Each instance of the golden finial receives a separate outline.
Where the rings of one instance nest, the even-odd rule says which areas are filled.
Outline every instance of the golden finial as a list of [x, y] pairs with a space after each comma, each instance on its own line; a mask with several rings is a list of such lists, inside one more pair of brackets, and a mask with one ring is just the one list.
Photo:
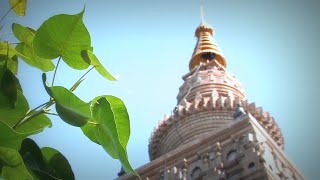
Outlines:
[[205, 22], [203, 6], [200, 7], [201, 23], [195, 32], [195, 35], [198, 39], [196, 46], [189, 64], [189, 69], [191, 70], [202, 63], [204, 63], [208, 61], [215, 60], [224, 67], [226, 67], [226, 61], [222, 53], [214, 39], [211, 37], [214, 35], [214, 31], [212, 27]]
[[204, 13], [203, 8], [203, 4], [202, 6], [201, 4], [200, 9], [201, 23], [204, 24], [205, 22]]

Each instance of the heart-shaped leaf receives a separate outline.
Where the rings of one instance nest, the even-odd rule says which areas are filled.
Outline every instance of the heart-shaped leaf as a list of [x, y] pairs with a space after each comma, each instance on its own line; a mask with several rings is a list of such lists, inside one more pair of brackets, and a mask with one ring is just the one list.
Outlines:
[[89, 33], [82, 20], [84, 12], [84, 9], [81, 13], [73, 15], [62, 14], [56, 15], [50, 18], [43, 23], [37, 31], [33, 41], [33, 47], [35, 52], [39, 57], [47, 59], [54, 59], [60, 56], [62, 57], [66, 64], [75, 69], [85, 69], [90, 65], [84, 61], [81, 56], [81, 50], [91, 50], [91, 41]]
[[133, 169], [128, 161], [127, 152], [125, 148], [126, 147], [128, 138], [129, 138], [130, 130], [128, 132], [128, 128], [130, 129], [129, 121], [128, 118], [124, 118], [127, 114], [126, 110], [123, 106], [122, 101], [117, 98], [112, 96], [108, 96], [110, 100], [116, 102], [114, 108], [111, 104], [107, 98], [103, 97], [97, 100], [96, 104], [93, 104], [92, 113], [94, 119], [98, 125], [94, 126], [93, 130], [96, 137], [98, 141], [103, 147], [110, 155], [112, 158], [119, 159], [125, 171], [133, 173], [137, 175], [137, 174]]
[[109, 80], [114, 81], [116, 80], [103, 66], [98, 59], [93, 53], [92, 51], [88, 50], [83, 50], [81, 53], [82, 58], [88, 63], [94, 66], [97, 71], [98, 72], [104, 77]]
[[[81, 128], [83, 132], [91, 141], [100, 145], [100, 144], [97, 138], [94, 133], [94, 127], [98, 125], [101, 125], [91, 116], [90, 120], [89, 118], [90, 123], [88, 123], [85, 125], [81, 127]], [[106, 96], [99, 96], [95, 98], [91, 101], [91, 104], [90, 109], [92, 113], [92, 111], [93, 105], [97, 103], [98, 100], [105, 97]]]
[[35, 30], [33, 30], [33, 32], [28, 28], [16, 23], [13, 23], [12, 25], [12, 29], [14, 34], [16, 38], [27, 45], [32, 46], [33, 39], [35, 35]]
[[22, 179], [27, 180], [33, 180], [33, 178], [29, 173], [25, 166], [21, 157], [18, 151], [13, 149], [2, 147], [0, 147], [0, 167], [2, 170], [0, 172], [0, 177], [5, 179], [8, 180], [18, 180]]
[[45, 162], [40, 149], [36, 143], [31, 139], [29, 138], [27, 138], [23, 140], [19, 152], [26, 166], [30, 169], [34, 169], [39, 170], [47, 168], [46, 166], [47, 166]]
[[[87, 121], [90, 117], [90, 112], [88, 111], [90, 107], [90, 103], [78, 104], [74, 103], [74, 101], [72, 102], [67, 104], [61, 105], [60, 103], [56, 103], [56, 110], [60, 118], [69, 124], [74, 126], [79, 127], [84, 126], [87, 122]], [[53, 87], [55, 91], [57, 91], [59, 87]], [[58, 93], [61, 94], [61, 92]]]
[[66, 179], [71, 180], [75, 179], [72, 169], [67, 159], [58, 151], [52, 148], [48, 147], [45, 147], [41, 149], [41, 151], [45, 160], [50, 167], [51, 168], [53, 169], [57, 176], [61, 179]]
[[4, 66], [2, 64], [0, 67], [0, 108], [6, 109], [10, 108], [14, 108], [16, 100], [17, 100], [17, 89], [21, 89], [21, 87], [18, 80], [12, 72]]
[[18, 69], [18, 59], [17, 55], [13, 56], [12, 58], [8, 58], [7, 63], [7, 67], [13, 74], [17, 75]]
[[29, 110], [29, 106], [27, 101], [26, 99], [20, 91], [18, 91], [17, 95], [17, 99], [15, 108], [3, 109], [5, 108], [0, 108], [0, 121], [2, 121], [9, 125], [10, 127], [14, 126], [17, 121], [24, 117], [24, 116], [27, 112]]
[[11, 7], [18, 16], [25, 16], [26, 12], [26, 8], [27, 0], [9, 0], [10, 4]]
[[37, 132], [23, 133], [18, 133], [18, 132], [14, 130], [5, 123], [1, 121], [0, 122], [0, 147], [5, 147], [17, 150], [19, 151], [22, 140], [26, 138], [28, 136], [36, 133]]
[[2, 61], [4, 56], [7, 58], [7, 54], [9, 59], [10, 58], [11, 58], [18, 53], [16, 51], [14, 48], [15, 47], [11, 47], [13, 46], [7, 42], [2, 41], [1, 43], [0, 41], [0, 55], [2, 55], [2, 59], [1, 57]]
[[[8, 126], [12, 127], [22, 119], [26, 114], [29, 110], [29, 106], [27, 101], [26, 99], [21, 92], [18, 89], [16, 105], [14, 108], [4, 109], [5, 108], [0, 108], [0, 121], [2, 121], [8, 125]], [[45, 127], [49, 127], [53, 126], [50, 120], [46, 115], [42, 114], [40, 114], [40, 115], [32, 119], [31, 119], [27, 122], [23, 123], [14, 130], [20, 133], [29, 133], [36, 132], [34, 133], [41, 132]]]
[[18, 67], [18, 59], [17, 55], [15, 55], [11, 58], [9, 58], [5, 55], [1, 55], [0, 53], [0, 66], [5, 66], [6, 64], [6, 66], [13, 74], [17, 75]]
[[[97, 138], [94, 133], [94, 127], [100, 124], [90, 123], [89, 123], [85, 124], [85, 125], [81, 127], [81, 129], [86, 136], [93, 142], [100, 145], [100, 144]], [[91, 119], [89, 119], [89, 122], [94, 122], [93, 118], [91, 116]]]
[[32, 133], [34, 134], [42, 132], [44, 129], [44, 128], [48, 127], [50, 128], [52, 127], [52, 123], [50, 119], [44, 114], [40, 114], [40, 115], [36, 117], [31, 119], [27, 122], [23, 123], [20, 125], [15, 129], [17, 132], [24, 133]]
[[35, 34], [35, 30], [31, 30], [30, 28], [24, 27], [22, 25], [14, 23], [12, 26], [13, 32], [17, 39], [21, 41], [16, 47], [16, 51], [18, 52], [18, 56], [28, 64], [32, 66], [40, 69], [45, 72], [53, 70], [55, 66], [54, 65], [50, 59], [46, 59], [38, 57], [35, 53], [33, 48], [33, 44], [32, 44]]
[[90, 119], [91, 115], [90, 108], [90, 103], [85, 103], [70, 91], [67, 89], [61, 86], [57, 86], [49, 87], [46, 85], [46, 76], [43, 72], [43, 83], [48, 94], [55, 100], [56, 104], [56, 110], [61, 119], [65, 121], [67, 123], [74, 126], [80, 127], [86, 124], [88, 119]]
[[[126, 108], [122, 100], [116, 97], [108, 95], [102, 95], [104, 96], [99, 96], [95, 98], [91, 101], [91, 110], [92, 112], [93, 105], [97, 103], [98, 100], [102, 98], [106, 98], [110, 104], [112, 108], [113, 112], [116, 117], [116, 118], [119, 123], [119, 126], [121, 123], [120, 131], [119, 131], [122, 143], [125, 148], [127, 144], [130, 136], [130, 127], [129, 116]], [[81, 127], [82, 130], [85, 135], [92, 141], [98, 144], [100, 144], [96, 137], [95, 137], [93, 129], [96, 126], [100, 124], [95, 120], [92, 116], [89, 121], [93, 123], [87, 123], [85, 126]]]
[[36, 143], [32, 139], [26, 138], [22, 143], [21, 148], [19, 152], [24, 161], [24, 162], [27, 167], [32, 173], [36, 178], [49, 180], [64, 179], [72, 180], [75, 179], [70, 165], [65, 157], [55, 149], [47, 147], [40, 149]]
[[28, 64], [41, 70], [44, 72], [52, 71], [54, 68], [55, 67], [51, 60], [38, 57], [35, 53], [32, 47], [33, 46], [29, 46], [23, 43], [19, 43], [16, 47], [17, 52], [19, 52], [18, 56]]

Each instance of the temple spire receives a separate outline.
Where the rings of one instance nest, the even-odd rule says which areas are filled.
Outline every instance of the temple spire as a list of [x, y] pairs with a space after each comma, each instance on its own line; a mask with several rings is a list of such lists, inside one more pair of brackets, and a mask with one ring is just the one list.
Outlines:
[[216, 42], [213, 38], [214, 33], [214, 29], [209, 25], [205, 22], [205, 21], [203, 9], [202, 5], [200, 9], [201, 17], [201, 23], [198, 27], [195, 32], [195, 35], [198, 39], [196, 46], [189, 64], [189, 69], [191, 70], [202, 63], [204, 63], [208, 61], [215, 60], [221, 65], [226, 68], [226, 61], [221, 51]]
[[201, 4], [200, 9], [201, 23], [204, 24], [205, 22], [204, 14], [203, 5], [202, 6]]

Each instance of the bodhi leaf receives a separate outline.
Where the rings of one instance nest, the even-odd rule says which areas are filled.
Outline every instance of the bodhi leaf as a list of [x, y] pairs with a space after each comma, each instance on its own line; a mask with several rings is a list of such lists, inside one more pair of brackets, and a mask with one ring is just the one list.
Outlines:
[[[81, 127], [81, 129], [83, 132], [91, 141], [100, 145], [99, 141], [98, 140], [95, 135], [93, 130], [96, 125], [99, 125], [94, 119], [91, 115], [91, 118], [89, 120], [90, 123], [88, 123], [85, 125]], [[92, 110], [93, 106], [97, 101], [98, 100], [103, 97], [105, 96], [99, 96], [95, 98], [91, 101], [91, 104], [90, 109], [92, 113]]]
[[7, 64], [7, 68], [14, 74], [17, 75], [18, 69], [18, 58], [16, 55], [11, 58], [8, 58]]
[[98, 72], [104, 77], [109, 80], [114, 81], [116, 80], [103, 66], [98, 59], [93, 53], [92, 51], [88, 50], [83, 50], [81, 53], [82, 58], [89, 64], [93, 65]]
[[2, 121], [9, 125], [11, 128], [19, 119], [23, 118], [29, 109], [29, 107], [28, 103], [26, 99], [20, 91], [18, 91], [16, 104], [15, 108], [6, 109], [0, 108], [0, 121]]
[[43, 83], [48, 94], [55, 100], [56, 104], [56, 110], [61, 119], [65, 121], [67, 123], [74, 126], [80, 127], [86, 124], [88, 119], [91, 117], [90, 107], [90, 103], [86, 103], [84, 102], [67, 89], [61, 86], [57, 86], [49, 87], [46, 84], [46, 76], [44, 72], [42, 76], [43, 82]]
[[18, 80], [12, 72], [3, 65], [0, 65], [0, 108], [8, 109], [9, 108], [14, 108], [16, 100], [17, 100], [17, 89], [21, 90], [21, 87]]
[[52, 71], [54, 68], [55, 67], [51, 60], [38, 57], [35, 53], [32, 47], [33, 46], [29, 46], [24, 43], [19, 43], [16, 47], [17, 52], [19, 52], [18, 56], [28, 64], [41, 70], [45, 72]]
[[[46, 168], [46, 165], [40, 149], [38, 146], [32, 139], [27, 138], [23, 140], [19, 152], [26, 166], [29, 170], [40, 170], [41, 172], [40, 168]], [[32, 175], [34, 175], [33, 173]]]
[[2, 65], [6, 65], [9, 70], [14, 74], [17, 75], [18, 67], [18, 59], [17, 55], [15, 55], [11, 58], [9, 58], [5, 55], [1, 55], [0, 53], [0, 66]]
[[[27, 101], [25, 97], [23, 96], [22, 92], [18, 90], [17, 99], [15, 108], [7, 109], [0, 108], [0, 121], [2, 121], [8, 125], [8, 126], [13, 127], [19, 120], [23, 118], [28, 111], [29, 110], [29, 106]], [[30, 120], [27, 122], [23, 123], [14, 130], [20, 133], [27, 133], [36, 132], [34, 133], [40, 132], [46, 127], [52, 127], [52, 124], [50, 120], [46, 115], [42, 114]]]
[[[103, 147], [110, 155], [112, 158], [119, 159], [125, 171], [133, 173], [137, 176], [137, 174], [133, 169], [128, 161], [127, 152], [125, 148], [127, 143], [125, 140], [129, 138], [130, 131], [124, 131], [129, 127], [128, 120], [118, 118], [114, 110], [115, 110], [108, 101], [107, 98], [100, 98], [93, 106], [92, 112], [93, 118], [99, 125], [94, 126], [93, 130], [96, 137], [99, 142]], [[109, 96], [115, 99], [115, 97]], [[127, 127], [122, 129], [121, 127]]]
[[[110, 104], [112, 108], [113, 112], [116, 117], [116, 118], [119, 123], [120, 127], [120, 135], [123, 146], [126, 147], [128, 141], [130, 136], [130, 127], [129, 116], [126, 108], [122, 100], [116, 97], [108, 95], [103, 95], [105, 96], [99, 96], [95, 98], [91, 101], [91, 112], [93, 106], [98, 100], [102, 98], [106, 98]], [[85, 126], [81, 127], [82, 130], [85, 135], [92, 141], [98, 144], [100, 144], [94, 134], [93, 130], [94, 126], [99, 125], [93, 117], [88, 121], [92, 122], [94, 123], [87, 123]]]
[[50, 119], [44, 114], [42, 114], [38, 116], [34, 118], [33, 118], [27, 122], [23, 123], [20, 125], [15, 129], [17, 132], [24, 133], [33, 133], [35, 134], [40, 132], [44, 130], [44, 128], [48, 127], [50, 128], [52, 127], [52, 123]]
[[0, 147], [0, 173], [0, 177], [5, 179], [8, 180], [16, 180], [20, 179], [27, 180], [33, 180], [33, 178], [29, 173], [25, 166], [21, 157], [18, 151], [13, 149], [2, 147]]
[[12, 29], [14, 34], [17, 39], [26, 44], [30, 46], [32, 45], [33, 39], [35, 35], [35, 32], [33, 32], [29, 29], [19, 24], [15, 23], [12, 24]]
[[19, 151], [22, 140], [26, 138], [26, 137], [35, 133], [36, 132], [24, 133], [18, 133], [18, 132], [14, 130], [5, 123], [1, 121], [0, 122], [0, 147], [5, 147], [17, 150]]
[[7, 42], [0, 42], [0, 66], [5, 65], [13, 74], [17, 74], [18, 62], [18, 60], [16, 54], [18, 54], [18, 53], [12, 46], [12, 45]]
[[25, 16], [26, 12], [26, 8], [27, 0], [9, 0], [10, 4], [11, 7], [18, 16]]
[[50, 71], [54, 69], [54, 65], [50, 59], [46, 59], [38, 57], [35, 53], [33, 48], [33, 44], [32, 43], [35, 35], [35, 31], [30, 28], [24, 27], [19, 24], [14, 23], [12, 26], [13, 32], [17, 39], [21, 41], [16, 47], [16, 51], [18, 52], [18, 56], [28, 64], [37, 68], [45, 72]]
[[2, 56], [1, 60], [5, 60], [4, 59], [3, 57], [7, 57], [7, 54], [9, 58], [11, 58], [18, 53], [16, 51], [14, 48], [15, 47], [11, 47], [13, 46], [7, 42], [2, 41], [1, 43], [0, 41], [0, 55], [2, 55]]
[[45, 21], [40, 27], [37, 31], [33, 41], [33, 47], [36, 54], [40, 57], [47, 59], [54, 59], [60, 56], [62, 57], [66, 64], [75, 69], [85, 69], [90, 65], [84, 61], [81, 56], [81, 50], [91, 50], [91, 41], [89, 33], [82, 20], [84, 12], [84, 9], [81, 13], [73, 15], [61, 14], [52, 17]]
[[[85, 124], [85, 125], [81, 127], [81, 129], [86, 136], [93, 142], [100, 145], [99, 141], [98, 140], [95, 135], [93, 130], [96, 125], [93, 123], [89, 123]], [[89, 121], [89, 122], [93, 122], [94, 121], [92, 117], [91, 118]]]
[[41, 151], [45, 160], [50, 167], [51, 168], [55, 171], [56, 175], [61, 179], [66, 179], [71, 180], [75, 179], [72, 169], [67, 159], [58, 151], [52, 148], [48, 147], [45, 147], [41, 149]]
[[56, 149], [46, 147], [41, 149], [38, 146], [32, 139], [26, 138], [22, 143], [21, 148], [19, 152], [23, 159], [25, 164], [35, 178], [43, 179], [47, 180], [66, 179], [70, 180], [75, 179], [71, 168], [66, 158], [60, 153]]

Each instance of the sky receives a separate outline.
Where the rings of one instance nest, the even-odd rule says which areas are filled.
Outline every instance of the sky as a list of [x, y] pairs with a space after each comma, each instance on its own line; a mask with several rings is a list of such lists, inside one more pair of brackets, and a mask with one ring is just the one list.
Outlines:
[[[6, 24], [3, 31], [12, 33], [11, 26], [13, 21], [36, 29], [48, 18], [57, 14], [78, 14], [86, 6], [84, 22], [90, 33], [95, 54], [109, 71], [120, 79], [115, 83], [106, 80], [96, 72], [92, 71], [81, 85], [74, 93], [87, 102], [99, 95], [114, 95], [125, 101], [130, 117], [131, 135], [127, 150], [132, 167], [137, 168], [149, 162], [148, 151], [149, 138], [158, 121], [171, 112], [176, 104], [176, 97], [183, 82], [181, 77], [188, 72], [188, 66], [196, 41], [194, 31], [200, 23], [200, 6], [203, 5], [206, 21], [213, 26], [216, 32], [215, 38], [226, 58], [228, 69], [243, 83], [249, 103], [254, 102], [272, 115], [282, 130], [285, 140], [285, 152], [307, 179], [318, 179], [318, 172], [320, 140], [318, 109], [320, 100], [319, 92], [320, 88], [320, 64], [318, 56], [320, 37], [320, 1], [278, 1], [274, 0], [264, 1], [243, 0], [213, 1], [182, 0], [178, 1], [132, 1], [128, 0], [114, 1], [91, 0], [86, 2], [77, 0], [29, 0], [26, 17], [18, 17], [11, 13], [5, 20]], [[93, 179], [115, 179], [120, 169], [120, 163], [112, 158], [99, 146], [93, 143], [83, 135], [80, 129], [66, 124], [58, 118], [50, 116], [54, 127], [45, 129], [42, 133], [32, 137], [41, 147], [50, 146], [62, 152], [69, 160], [77, 180]], [[41, 82], [41, 70], [33, 69], [20, 60], [18, 76], [31, 107], [35, 107], [47, 101], [48, 97]], [[60, 63], [55, 84], [70, 87], [85, 71], [71, 70], [66, 64]], [[0, 0], [0, 18], [9, 9], [8, 1]], [[13, 43], [18, 41], [11, 34], [5, 34], [0, 37]], [[52, 72], [47, 75], [52, 76]]]

